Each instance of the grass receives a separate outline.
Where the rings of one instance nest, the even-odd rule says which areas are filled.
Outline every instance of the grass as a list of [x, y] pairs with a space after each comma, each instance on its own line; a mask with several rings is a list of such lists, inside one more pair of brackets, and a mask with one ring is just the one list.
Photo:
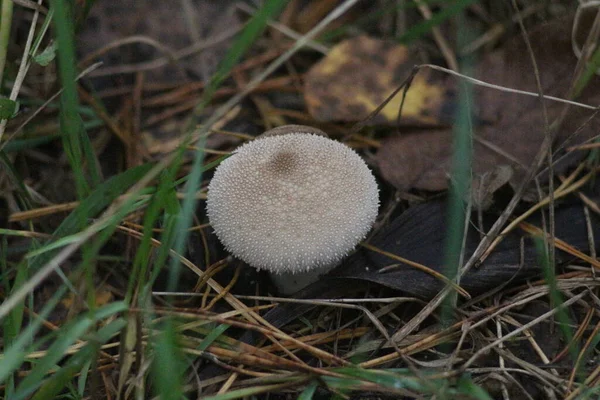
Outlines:
[[[24, 219], [0, 229], [0, 324], [3, 336], [0, 357], [0, 392], [5, 399], [55, 399], [148, 398], [175, 399], [198, 396], [209, 399], [263, 398], [287, 393], [304, 400], [319, 398], [346, 399], [358, 393], [376, 393], [394, 398], [492, 399], [485, 382], [496, 379], [506, 399], [509, 383], [523, 376], [556, 386], [543, 389], [569, 398], [593, 398], [600, 374], [600, 368], [587, 365], [597, 354], [600, 332], [594, 300], [599, 290], [588, 269], [557, 270], [542, 239], [538, 250], [545, 277], [516, 292], [510, 286], [497, 293], [459, 301], [450, 287], [426, 304], [415, 298], [387, 297], [378, 289], [365, 290], [358, 299], [305, 301], [316, 308], [282, 327], [265, 320], [265, 311], [295, 299], [285, 299], [236, 293], [242, 269], [226, 259], [216, 261], [208, 227], [199, 219], [199, 200], [205, 196], [206, 175], [226, 156], [215, 157], [205, 151], [216, 131], [229, 138], [237, 136], [214, 127], [237, 113], [246, 113], [266, 126], [282, 119], [272, 107], [257, 118], [246, 103], [264, 104], [253, 90], [273, 74], [287, 73], [296, 79], [292, 58], [312, 39], [331, 44], [389, 14], [374, 6], [354, 21], [351, 17], [356, 1], [346, 0], [322, 17], [302, 37], [279, 48], [267, 23], [284, 18], [289, 1], [267, 0], [245, 24], [200, 95], [194, 91], [195, 105], [185, 113], [185, 123], [179, 123], [181, 142], [175, 151], [155, 159], [107, 167], [100, 134], [108, 120], [127, 135], [119, 138], [126, 150], [119, 157], [132, 160], [140, 132], [133, 128], [135, 116], [113, 112], [100, 91], [93, 94], [94, 105], [80, 93], [91, 81], [81, 84], [76, 53], [77, 36], [94, 1], [74, 2], [50, 1], [48, 13], [28, 11], [41, 19], [29, 29], [26, 51], [15, 58], [10, 45], [11, 24], [19, 24], [11, 0], [1, 0], [0, 49], [0, 98], [27, 108], [41, 106], [44, 110], [20, 131], [20, 112], [5, 113], [0, 135], [0, 183], [10, 189], [9, 201], [0, 204], [0, 215], [17, 210]], [[455, 135], [446, 247], [447, 278], [459, 283], [464, 261], [463, 249], [471, 174], [472, 121], [471, 84], [459, 97]], [[392, 7], [392, 11], [414, 22], [403, 32], [396, 32], [394, 39], [408, 44], [420, 39], [439, 44], [431, 32], [449, 21], [459, 24], [468, 37], [477, 0], [459, 0], [439, 8], [440, 2], [418, 1]], [[47, 194], [38, 188], [43, 176], [31, 171], [38, 167], [47, 171], [66, 169], [73, 188], [67, 197], [76, 202], [67, 214], [53, 211], [43, 219], [37, 216]], [[565, 345], [562, 358], [576, 366], [571, 376], [552, 363], [532, 331], [555, 317]], [[55, 75], [59, 83], [47, 97], [30, 89], [26, 74]], [[520, 323], [519, 309], [542, 299], [551, 307], [542, 319]], [[596, 51], [572, 88], [575, 95], [589, 83], [597, 63]], [[530, 344], [541, 360], [520, 359], [508, 350], [521, 341]], [[131, 90], [143, 109], [142, 95], [172, 95], [171, 87]], [[559, 186], [550, 202], [541, 201], [538, 209], [579, 188], [580, 180]], [[58, 131], [43, 135], [30, 133], [48, 122], [58, 126]], [[224, 100], [219, 91], [234, 82], [240, 86]], [[52, 166], [43, 160], [53, 157], [58, 150], [65, 163]], [[477, 363], [493, 347], [489, 368]], [[249, 343], [239, 338], [250, 331], [261, 339]], [[431, 19], [416, 13], [425, 6], [434, 10]], [[202, 256], [194, 258], [194, 242], [202, 242]], [[60, 102], [44, 102], [60, 88]], [[460, 72], [471, 75], [470, 63], [462, 63]], [[272, 46], [276, 54], [256, 62]], [[349, 131], [343, 124], [332, 124], [334, 130]], [[194, 290], [180, 287], [196, 279]], [[341, 27], [329, 26], [346, 17]], [[226, 269], [238, 269], [229, 276]]]

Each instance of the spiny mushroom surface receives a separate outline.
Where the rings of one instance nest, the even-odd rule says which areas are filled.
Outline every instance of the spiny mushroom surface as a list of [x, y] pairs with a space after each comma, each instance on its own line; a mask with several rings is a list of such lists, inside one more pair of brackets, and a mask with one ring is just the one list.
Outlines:
[[219, 239], [230, 253], [254, 267], [280, 273], [294, 273], [332, 265], [349, 253], [367, 234], [376, 218], [379, 202], [377, 185], [374, 176], [359, 155], [344, 144], [316, 134], [303, 132], [300, 126], [295, 126], [293, 132], [262, 137], [241, 146], [217, 168], [208, 188], [207, 210], [210, 222]]

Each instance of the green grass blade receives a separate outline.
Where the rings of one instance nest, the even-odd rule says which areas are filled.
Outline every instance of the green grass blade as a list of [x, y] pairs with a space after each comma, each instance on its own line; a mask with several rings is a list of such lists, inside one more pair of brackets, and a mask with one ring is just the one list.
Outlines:
[[312, 381], [302, 392], [298, 398], [298, 400], [312, 400], [318, 386], [318, 382], [316, 381]]
[[45, 377], [51, 369], [55, 367], [58, 362], [64, 358], [66, 352], [76, 341], [80, 339], [98, 322], [115, 314], [126, 311], [127, 308], [123, 302], [115, 302], [101, 308], [92, 313], [88, 313], [60, 328], [60, 334], [48, 349], [45, 356], [39, 360], [31, 371], [21, 382], [13, 398], [15, 400], [24, 399], [35, 391], [42, 383]]
[[3, 74], [6, 62], [10, 37], [11, 28], [13, 13], [13, 0], [1, 0], [0, 17], [0, 88], [3, 87]]
[[[86, 177], [86, 172], [83, 168], [87, 166], [92, 185], [95, 186], [100, 183], [100, 176], [97, 166], [97, 161], [86, 132], [81, 118], [77, 111], [79, 104], [76, 79], [77, 75], [75, 66], [76, 62], [73, 19], [71, 13], [70, 2], [58, 0], [53, 0], [51, 4], [54, 14], [54, 26], [58, 48], [58, 64], [59, 74], [63, 88], [61, 96], [61, 110], [60, 115], [61, 129], [63, 136], [64, 149], [75, 177], [78, 198], [83, 199], [90, 193], [90, 186]], [[81, 226], [86, 225], [83, 220]]]
[[276, 384], [274, 385], [270, 385], [250, 387], [242, 389], [228, 391], [228, 392], [211, 396], [204, 397], [203, 400], [229, 400], [247, 398], [250, 396], [252, 396], [264, 393], [271, 393], [278, 390], [285, 389], [281, 384]]
[[61, 137], [57, 134], [55, 135], [49, 135], [41, 137], [31, 138], [24, 139], [12, 140], [4, 145], [2, 151], [6, 153], [17, 152], [34, 148], [51, 142]]
[[155, 390], [161, 400], [181, 400], [183, 397], [183, 375], [185, 366], [183, 362], [184, 358], [179, 346], [178, 336], [172, 320], [168, 318], [163, 325], [154, 345], [155, 356], [153, 362], [153, 368], [156, 379], [154, 379]]
[[66, 292], [66, 286], [61, 286], [46, 303], [40, 312], [38, 317], [33, 318], [32, 322], [22, 331], [16, 339], [2, 354], [0, 365], [0, 384], [5, 382], [8, 377], [20, 367], [26, 357], [26, 348], [33, 340], [35, 336], [42, 326], [44, 319], [48, 318], [50, 312], [54, 309]]
[[17, 189], [15, 190], [16, 196], [19, 202], [19, 206], [24, 210], [28, 210], [32, 208], [33, 201], [29, 193], [24, 184], [17, 171], [12, 164], [9, 158], [3, 150], [0, 150], [0, 171], [4, 171], [9, 180], [13, 185]]
[[[150, 263], [150, 259], [152, 248], [153, 229], [160, 216], [162, 210], [169, 204], [175, 202], [179, 211], [178, 204], [173, 183], [176, 177], [176, 171], [172, 167], [162, 172], [156, 192], [154, 193], [144, 214], [143, 231], [143, 237], [137, 250], [132, 269], [132, 273], [129, 282], [126, 298], [129, 303], [136, 287], [141, 295], [146, 296], [145, 292], [139, 290], [147, 285], [144, 280], [147, 275], [147, 270]], [[162, 242], [163, 246], [157, 251], [166, 253], [165, 255], [159, 254], [158, 259], [153, 263], [156, 268], [156, 275], [168, 256], [171, 244]], [[165, 216], [164, 232], [170, 232], [170, 222], [167, 216]], [[141, 302], [145, 305], [145, 300]]]
[[199, 345], [197, 349], [201, 351], [204, 351], [218, 338], [230, 327], [230, 325], [224, 324], [220, 324], [220, 325], [213, 329], [211, 331], [202, 341]]
[[475, 384], [472, 380], [470, 376], [461, 376], [457, 383], [457, 388], [460, 393], [468, 396], [471, 398], [479, 400], [493, 400], [491, 396], [483, 389]]
[[[79, 231], [79, 222], [82, 218], [86, 220], [96, 216], [147, 173], [153, 166], [146, 164], [128, 170], [107, 180], [101, 184], [85, 199], [81, 202], [78, 206], [59, 226], [54, 233], [53, 237], [60, 238], [68, 235], [72, 235]], [[49, 253], [36, 257], [32, 262], [31, 268], [35, 271], [52, 257], [53, 253]]]
[[[387, 371], [368, 370], [360, 368], [351, 368], [342, 368], [336, 369], [336, 371], [349, 377], [358, 379], [361, 381], [365, 381], [375, 383], [379, 385], [393, 389], [399, 389], [403, 388], [418, 391], [422, 393], [427, 393], [441, 387], [440, 382], [429, 380], [425, 382], [407, 371], [406, 373], [395, 373]], [[351, 384], [357, 384], [356, 379]]]
[[[449, 280], [456, 281], [461, 267], [463, 243], [465, 232], [465, 219], [467, 215], [467, 207], [465, 203], [470, 197], [470, 189], [472, 173], [471, 169], [473, 156], [472, 117], [471, 113], [472, 105], [472, 84], [461, 82], [459, 93], [458, 109], [453, 131], [453, 152], [451, 172], [451, 183], [449, 188], [447, 225], [444, 264], [444, 274]], [[457, 293], [453, 290], [442, 305], [442, 322], [449, 325], [456, 300]], [[467, 58], [461, 62], [461, 72], [472, 76], [473, 60]], [[459, 45], [467, 40], [468, 33], [463, 27], [459, 32]], [[461, 13], [457, 18], [457, 25], [464, 26], [464, 17]]]
[[[548, 284], [550, 301], [552, 307], [560, 307], [564, 302], [563, 297], [558, 287], [555, 271], [555, 266], [551, 264], [549, 254], [542, 238], [534, 238], [538, 254], [538, 260], [543, 272], [545, 282]], [[573, 360], [576, 360], [579, 352], [579, 345], [573, 340], [574, 334], [571, 328], [572, 322], [568, 315], [567, 308], [561, 307], [557, 310], [556, 317], [559, 323], [559, 328], [565, 340], [565, 343], [569, 343], [569, 351]]]
[[95, 333], [87, 345], [70, 358], [68, 362], [49, 378], [44, 383], [32, 398], [32, 400], [46, 400], [55, 398], [72, 380], [76, 374], [84, 370], [87, 371], [86, 364], [95, 357], [101, 345], [105, 343], [125, 327], [127, 322], [123, 318], [118, 318]]

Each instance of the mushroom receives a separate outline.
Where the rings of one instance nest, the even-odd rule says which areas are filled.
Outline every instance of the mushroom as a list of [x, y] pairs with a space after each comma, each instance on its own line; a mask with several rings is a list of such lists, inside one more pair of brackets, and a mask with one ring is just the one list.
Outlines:
[[348, 146], [329, 138], [320, 130], [308, 126], [288, 125], [265, 132], [256, 139], [241, 146], [218, 166], [208, 188], [207, 211], [210, 222], [218, 238], [232, 255], [259, 269], [267, 269], [281, 293], [288, 294], [317, 279], [319, 275], [331, 269], [363, 239], [370, 230], [377, 216], [379, 202], [378, 189], [374, 176], [360, 156]]

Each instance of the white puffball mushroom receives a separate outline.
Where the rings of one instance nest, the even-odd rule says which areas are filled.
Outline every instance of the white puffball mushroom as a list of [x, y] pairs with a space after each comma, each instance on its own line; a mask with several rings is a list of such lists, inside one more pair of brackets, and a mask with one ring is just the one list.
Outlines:
[[[210, 222], [219, 239], [231, 254], [254, 267], [274, 272], [281, 291], [289, 293], [298, 289], [332, 267], [350, 252], [369, 232], [377, 216], [379, 202], [378, 189], [374, 176], [360, 156], [353, 150], [340, 142], [327, 138], [325, 134], [314, 128], [296, 125], [276, 128], [241, 146], [218, 166], [208, 188], [207, 211]], [[312, 275], [307, 283], [305, 273]]]

